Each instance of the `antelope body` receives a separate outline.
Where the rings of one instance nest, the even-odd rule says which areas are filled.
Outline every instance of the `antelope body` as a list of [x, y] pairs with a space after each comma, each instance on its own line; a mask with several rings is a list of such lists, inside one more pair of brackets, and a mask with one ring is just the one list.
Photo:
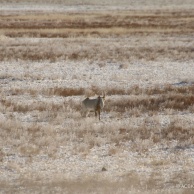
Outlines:
[[85, 114], [86, 117], [90, 111], [94, 111], [95, 112], [95, 116], [97, 116], [98, 113], [99, 119], [100, 121], [100, 113], [104, 106], [105, 98], [105, 94], [103, 97], [99, 96], [98, 97], [94, 99], [86, 98], [86, 99], [82, 101], [82, 113], [86, 113]]

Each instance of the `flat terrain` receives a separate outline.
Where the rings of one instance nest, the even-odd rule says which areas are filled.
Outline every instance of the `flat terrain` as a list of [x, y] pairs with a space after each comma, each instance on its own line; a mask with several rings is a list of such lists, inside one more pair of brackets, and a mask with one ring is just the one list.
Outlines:
[[[0, 193], [157, 193], [193, 193], [194, 187], [194, 51], [194, 2], [190, 0], [173, 0], [163, 3], [159, 0], [139, 1], [128, 1], [123, 0], [119, 5], [117, 1], [80, 1], [40, 1], [23, 0], [21, 1], [1, 1], [0, 6], [0, 151]], [[81, 116], [81, 101], [85, 98], [100, 95], [106, 92], [106, 103], [99, 122], [92, 111], [87, 118]]]

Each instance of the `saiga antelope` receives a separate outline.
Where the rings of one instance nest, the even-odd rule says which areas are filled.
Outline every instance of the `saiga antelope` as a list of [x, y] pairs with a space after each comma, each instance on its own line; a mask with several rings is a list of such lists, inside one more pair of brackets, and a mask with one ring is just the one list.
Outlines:
[[87, 116], [90, 111], [94, 111], [95, 112], [95, 116], [97, 116], [98, 113], [99, 119], [100, 121], [100, 113], [102, 110], [104, 106], [105, 102], [105, 94], [101, 97], [102, 96], [98, 96], [98, 97], [94, 99], [86, 98], [86, 99], [82, 101], [82, 112], [86, 114], [84, 115]]

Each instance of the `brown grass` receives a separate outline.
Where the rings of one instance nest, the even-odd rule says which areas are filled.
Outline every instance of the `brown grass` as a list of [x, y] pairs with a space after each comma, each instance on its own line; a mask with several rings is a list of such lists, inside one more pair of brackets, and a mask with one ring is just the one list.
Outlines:
[[127, 99], [125, 98], [113, 101], [108, 101], [108, 106], [106, 106], [106, 111], [111, 111], [113, 110], [117, 112], [124, 112], [131, 109], [137, 108], [143, 113], [150, 112], [148, 111], [154, 112], [154, 111], [158, 112], [162, 111], [166, 109], [172, 109], [181, 111], [186, 110], [190, 107], [194, 105], [194, 96], [192, 95], [187, 95], [189, 96], [175, 94], [173, 95], [165, 95], [154, 97], [147, 97], [147, 96], [139, 98], [138, 97], [136, 98], [131, 99], [129, 98]]
[[[168, 46], [160, 44], [160, 46], [152, 47], [147, 47], [146, 45], [142, 45], [137, 48], [136, 44], [132, 45], [129, 47], [116, 46], [113, 48], [107, 50], [106, 42], [93, 45], [87, 41], [90, 38], [129, 37], [134, 35], [147, 36], [151, 33], [154, 36], [159, 34], [162, 36], [171, 34], [172, 35], [184, 35], [188, 34], [188, 38], [193, 30], [192, 23], [194, 16], [191, 12], [187, 11], [179, 13], [175, 12], [162, 12], [158, 14], [156, 11], [145, 12], [133, 11], [128, 12], [120, 11], [120, 12], [84, 13], [72, 13], [62, 14], [58, 13], [54, 14], [35, 14], [31, 13], [26, 15], [0, 15], [0, 19], [1, 33], [5, 40], [3, 42], [6, 46], [6, 50], [4, 47], [0, 48], [0, 60], [7, 61], [5, 60], [17, 59], [35, 61], [49, 60], [50, 62], [54, 62], [58, 60], [83, 60], [87, 59], [94, 60], [98, 60], [112, 59], [120, 61], [129, 61], [133, 59], [140, 60], [145, 59], [149, 61], [154, 61], [163, 57], [176, 60], [183, 61], [193, 58], [193, 47], [190, 45], [174, 45], [174, 42]], [[56, 43], [45, 48], [41, 41], [40, 43], [27, 44], [24, 48], [21, 43], [13, 44], [10, 38], [20, 37], [57, 38], [67, 38], [57, 47], [62, 49], [56, 49]], [[85, 45], [83, 50], [77, 49], [77, 38], [82, 37], [82, 45]], [[122, 64], [120, 68], [126, 68]]]
[[11, 100], [9, 100], [3, 99], [5, 100], [1, 100], [1, 103], [7, 110], [15, 112], [20, 112], [24, 113], [28, 112], [37, 111], [42, 112], [47, 111], [51, 111], [55, 112], [59, 111], [63, 109], [63, 105], [62, 104], [58, 104], [52, 103], [49, 104], [42, 102], [35, 101], [31, 103], [25, 104], [21, 102], [15, 102]]
[[74, 89], [76, 88], [63, 88], [57, 87], [59, 88], [55, 88], [49, 89], [42, 93], [45, 93], [46, 95], [50, 95], [65, 96], [63, 97], [70, 96], [74, 96], [83, 95], [85, 90], [82, 88]]
[[[103, 35], [102, 29], [115, 29], [115, 28], [124, 29], [124, 30], [120, 30], [120, 33], [124, 32], [125, 33], [125, 29], [135, 29], [138, 33], [138, 31], [142, 32], [142, 28], [145, 32], [148, 28], [148, 32], [157, 30], [158, 32], [166, 30], [171, 30], [175, 29], [179, 31], [183, 29], [189, 31], [192, 29], [192, 25], [189, 25], [189, 21], [191, 23], [194, 16], [191, 12], [186, 11], [181, 15], [176, 14], [176, 12], [165, 12], [158, 14], [154, 11], [150, 11], [149, 15], [143, 15], [142, 12], [135, 11], [127, 12], [119, 12], [121, 13], [116, 12], [94, 13], [85, 13], [69, 14], [71, 13], [63, 14], [49, 14], [49, 16], [44, 14], [40, 14], [36, 15], [30, 14], [26, 17], [27, 16], [15, 15], [1, 16], [4, 22], [1, 22], [1, 27], [5, 29], [14, 29], [14, 31], [20, 29], [27, 29], [27, 31], [22, 31], [28, 35], [28, 33], [32, 34], [38, 30], [36, 29], [68, 29], [88, 29], [90, 31], [80, 30], [79, 36], [85, 32], [87, 36], [89, 31], [90, 35]], [[117, 30], [114, 32], [113, 30], [108, 32], [110, 36], [111, 33], [116, 34]], [[7, 36], [13, 36], [14, 33], [8, 32], [10, 33], [6, 33]], [[42, 33], [41, 37], [45, 34], [47, 38], [49, 33]], [[60, 33], [56, 33], [55, 36], [60, 36]], [[187, 20], [187, 23], [182, 22], [182, 20]], [[17, 35], [23, 36], [21, 32]]]
[[[94, 44], [92, 42], [90, 43], [86, 40], [81, 41], [83, 45], [83, 49], [77, 49], [77, 40], [73, 39], [68, 39], [67, 41], [63, 40], [55, 44], [51, 43], [51, 49], [45, 50], [45, 44], [36, 43], [32, 45], [30, 44], [25, 47], [21, 46], [23, 45], [15, 46], [10, 43], [6, 43], [7, 49], [0, 48], [0, 60], [4, 61], [17, 59], [33, 61], [38, 61], [47, 60], [52, 63], [58, 60], [71, 60], [76, 61], [88, 59], [96, 61], [100, 58], [104, 61], [108, 59], [112, 59], [122, 62], [134, 60], [140, 60], [145, 59], [149, 61], [154, 61], [164, 57], [167, 58], [182, 61], [189, 60], [193, 58], [193, 48], [189, 46], [181, 46], [173, 48], [164, 46], [160, 46], [163, 48], [151, 47], [148, 48], [144, 47], [138, 47], [137, 49], [135, 45], [127, 48], [122, 46], [122, 41], [120, 40], [121, 45], [115, 46], [111, 49], [106, 50], [107, 42], [98, 42]], [[60, 49], [55, 49], [56, 45], [58, 45]], [[163, 50], [161, 53], [161, 49]]]
[[[110, 49], [104, 49], [108, 46], [106, 42], [88, 43], [87, 39], [82, 39], [81, 44], [83, 45], [83, 49], [78, 49], [77, 42], [76, 38], [70, 38], [66, 41], [61, 39], [61, 42], [52, 43], [48, 49], [45, 44], [47, 43], [35, 43], [26, 45], [26, 47], [21, 43], [17, 45], [12, 44], [11, 41], [5, 44], [7, 49], [0, 48], [0, 58], [2, 61], [18, 59], [22, 60], [37, 61], [47, 60], [51, 62], [51, 63], [60, 60], [69, 60], [78, 61], [88, 59], [95, 61], [105, 61], [109, 59], [122, 62], [134, 60], [142, 60], [153, 61], [158, 60], [164, 57], [168, 59], [172, 59], [180, 61], [191, 60], [193, 55], [193, 46], [184, 46], [186, 45], [172, 47], [163, 45], [160, 46], [163, 48], [157, 48], [156, 46], [147, 48], [143, 46], [137, 48], [135, 44], [130, 47], [123, 47], [121, 41], [119, 46], [115, 46]], [[56, 45], [59, 45], [58, 49], [55, 49]], [[70, 34], [74, 37], [70, 31], [69, 35]]]
[[[61, 96], [65, 97], [70, 96], [77, 96], [84, 95], [85, 93], [85, 89], [83, 88], [68, 88], [58, 87], [42, 89], [39, 90], [37, 87], [37, 89], [29, 88], [26, 89], [18, 88], [15, 87], [10, 90], [8, 90], [13, 96], [24, 95], [24, 94], [28, 94], [34, 97], [35, 97], [39, 94], [46, 96], [53, 96], [53, 95], [57, 96]], [[5, 103], [3, 99], [2, 98], [2, 103]]]
[[[12, 95], [18, 95], [29, 94], [35, 97], [39, 94], [42, 94], [46, 96], [61, 96], [65, 97], [70, 96], [74, 96], [95, 95], [93, 94], [102, 95], [105, 91], [108, 98], [106, 102], [105, 111], [109, 112], [114, 111], [122, 113], [128, 111], [132, 112], [138, 109], [138, 116], [147, 112], [151, 113], [164, 111], [165, 109], [169, 109], [179, 111], [188, 110], [192, 111], [192, 108], [194, 104], [194, 85], [182, 86], [176, 86], [168, 85], [163, 87], [141, 88], [138, 86], [134, 86], [128, 89], [112, 88], [100, 88], [96, 86], [92, 86], [90, 89], [78, 88], [63, 88], [59, 87], [46, 89], [40, 91], [38, 90], [29, 89], [25, 90], [16, 88], [12, 90]], [[35, 110], [42, 111], [50, 110], [55, 111], [59, 111], [64, 107], [60, 104], [55, 104], [53, 103], [49, 105], [43, 102], [34, 102], [30, 104], [26, 104], [12, 101], [5, 98], [2, 98], [0, 102], [4, 106], [15, 112], [26, 112]], [[80, 110], [80, 105], [72, 101], [67, 102], [73, 109]], [[111, 97], [113, 95], [118, 95], [122, 96], [118, 99], [112, 100]], [[129, 95], [128, 97], [125, 95]]]

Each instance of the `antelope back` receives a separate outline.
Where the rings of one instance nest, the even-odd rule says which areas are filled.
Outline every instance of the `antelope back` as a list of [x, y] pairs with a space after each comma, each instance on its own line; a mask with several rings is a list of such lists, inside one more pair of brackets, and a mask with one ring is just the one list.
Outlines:
[[82, 101], [82, 104], [84, 108], [89, 110], [93, 110], [95, 111], [98, 106], [101, 110], [104, 106], [104, 101], [103, 97], [98, 96], [100, 97], [93, 99], [86, 98], [86, 99]]

